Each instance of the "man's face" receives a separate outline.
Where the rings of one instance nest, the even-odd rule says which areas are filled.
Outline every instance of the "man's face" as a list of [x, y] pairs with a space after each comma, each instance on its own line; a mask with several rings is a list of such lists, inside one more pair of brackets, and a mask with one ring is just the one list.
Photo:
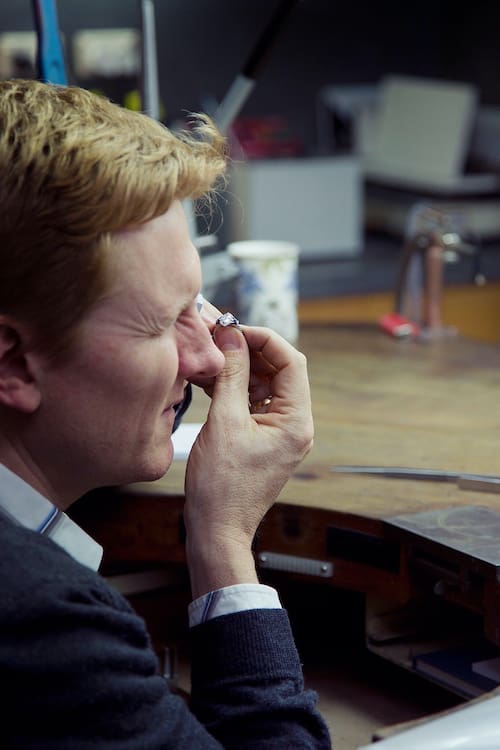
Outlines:
[[93, 487], [157, 479], [163, 475], [171, 463], [173, 450], [170, 438], [175, 415], [174, 405], [182, 401], [186, 380], [215, 376], [222, 368], [225, 359], [213, 342], [209, 330], [197, 311], [196, 296], [201, 286], [200, 258], [190, 240], [182, 205], [177, 202], [163, 215], [138, 228], [119, 232], [110, 253], [109, 266], [111, 283], [107, 294], [91, 311], [83, 322], [76, 348], [67, 361], [42, 368], [41, 381], [42, 402], [34, 417], [38, 424], [37, 435], [46, 434], [44, 445], [38, 445], [39, 467], [48, 472], [48, 484], [60, 496], [70, 496], [73, 485], [79, 494]]

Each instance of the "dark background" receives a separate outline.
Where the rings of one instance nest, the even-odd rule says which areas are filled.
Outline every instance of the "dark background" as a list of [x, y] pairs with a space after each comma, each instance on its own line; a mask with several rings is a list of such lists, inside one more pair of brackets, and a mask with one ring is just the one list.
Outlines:
[[[412, 4], [385, 1], [360, 3], [330, 0], [298, 0], [269, 51], [256, 85], [239, 116], [261, 116], [278, 115], [286, 118], [289, 134], [303, 145], [305, 155], [318, 154], [316, 111], [319, 90], [325, 86], [344, 84], [375, 84], [386, 74], [403, 74], [476, 84], [481, 105], [500, 106], [500, 3], [477, 1], [460, 9], [455, 0], [425, 0]], [[184, 116], [184, 112], [203, 110], [208, 99], [221, 100], [242, 68], [281, 0], [154, 0], [160, 89], [164, 113], [163, 120], [168, 126]], [[300, 261], [299, 289], [302, 297], [368, 292], [395, 288], [401, 243], [398, 238], [374, 236], [365, 231], [362, 253], [358, 258], [337, 258], [317, 264]], [[137, 78], [77, 81], [72, 71], [71, 35], [80, 29], [140, 28], [140, 3], [136, 0], [57, 0], [60, 29], [66, 37], [69, 82], [89, 88], [97, 88], [121, 104], [125, 93], [140, 86]], [[0, 0], [0, 32], [35, 30], [31, 0]], [[496, 242], [481, 250], [487, 278], [500, 278], [500, 244]], [[446, 275], [455, 274], [452, 281], [471, 281], [470, 262], [447, 265]], [[221, 244], [225, 240], [223, 227], [218, 233]]]
[[[282, 115], [287, 118], [291, 132], [304, 143], [307, 152], [314, 152], [317, 146], [315, 111], [318, 92], [325, 85], [353, 83], [375, 83], [386, 73], [408, 74], [475, 83], [479, 89], [481, 103], [500, 105], [500, 2], [475, 2], [460, 9], [455, 1], [422, 0], [414, 4], [387, 1], [366, 3], [325, 0], [300, 0], [292, 11], [272, 48], [242, 115]], [[164, 121], [168, 124], [182, 115], [183, 110], [202, 110], [206, 95], [221, 99], [244, 64], [277, 5], [279, 0], [156, 0], [155, 8], [161, 95], [165, 108]], [[73, 31], [85, 28], [140, 27], [139, 4], [134, 0], [57, 0], [60, 26], [70, 40]], [[0, 32], [34, 29], [31, 0], [1, 0], [0, 5]], [[119, 99], [121, 92], [118, 82], [99, 82], [106, 93]], [[130, 88], [130, 80], [122, 84]]]

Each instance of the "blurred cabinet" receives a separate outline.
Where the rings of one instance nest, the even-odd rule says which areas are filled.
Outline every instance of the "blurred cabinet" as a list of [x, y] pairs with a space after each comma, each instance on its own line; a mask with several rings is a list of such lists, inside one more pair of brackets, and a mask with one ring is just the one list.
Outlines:
[[361, 169], [358, 158], [354, 156], [264, 159], [234, 163], [231, 169], [229, 187], [228, 207], [229, 240], [266, 239], [291, 241], [299, 244], [302, 257], [311, 256], [333, 257], [344, 256], [351, 257], [361, 254], [363, 243], [363, 195]]

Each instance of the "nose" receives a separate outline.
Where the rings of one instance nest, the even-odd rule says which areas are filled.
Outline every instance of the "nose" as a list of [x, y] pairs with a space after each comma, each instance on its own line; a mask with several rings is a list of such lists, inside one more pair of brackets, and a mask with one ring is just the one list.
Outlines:
[[213, 378], [223, 369], [225, 362], [224, 355], [214, 342], [210, 331], [200, 315], [196, 314], [193, 318], [193, 323], [180, 339], [178, 343], [179, 361], [179, 372], [186, 380], [195, 380], [199, 378]]

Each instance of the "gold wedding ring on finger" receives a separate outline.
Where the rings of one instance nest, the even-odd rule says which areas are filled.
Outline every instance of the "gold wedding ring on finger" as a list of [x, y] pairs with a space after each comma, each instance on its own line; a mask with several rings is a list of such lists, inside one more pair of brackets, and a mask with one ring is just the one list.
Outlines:
[[249, 402], [249, 408], [251, 413], [265, 413], [268, 411], [268, 407], [272, 401], [272, 396], [269, 396], [261, 400], [253, 402]]

